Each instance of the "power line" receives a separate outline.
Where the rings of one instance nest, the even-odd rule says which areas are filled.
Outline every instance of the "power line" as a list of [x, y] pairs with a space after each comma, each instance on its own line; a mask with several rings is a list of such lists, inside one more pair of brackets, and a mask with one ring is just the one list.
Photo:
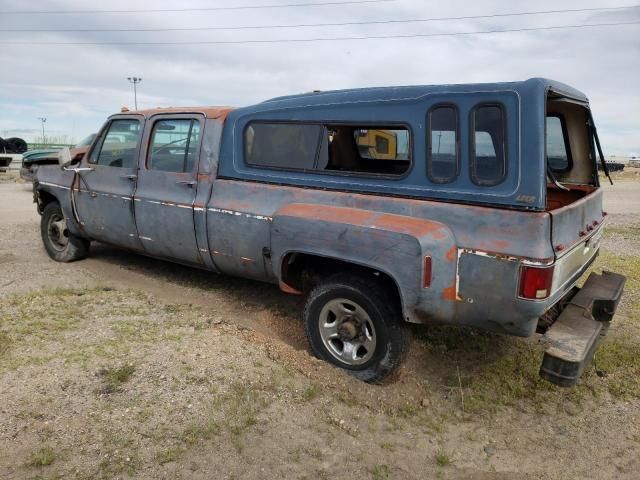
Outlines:
[[392, 24], [421, 23], [440, 21], [446, 21], [480, 19], [550, 14], [605, 11], [640, 8], [640, 5], [631, 5], [629, 6], [605, 7], [537, 11], [478, 15], [473, 16], [439, 17], [420, 19], [405, 19], [370, 21], [359, 21], [331, 23], [288, 24], [276, 25], [238, 26], [203, 27], [165, 28], [137, 28], [81, 29], [74, 28], [70, 29], [0, 29], [0, 32], [65, 32], [69, 33], [74, 32], [159, 32], [182, 31], [206, 31], [229, 30], [273, 29], [284, 28], [323, 27]]
[[597, 27], [604, 27], [640, 24], [640, 20], [630, 22], [623, 22], [565, 25], [542, 27], [529, 27], [509, 29], [462, 32], [456, 32], [413, 34], [374, 35], [354, 36], [286, 39], [227, 40], [164, 42], [62, 42], [36, 41], [14, 41], [0, 42], [0, 45], [38, 45], [59, 46], [82, 45], [115, 45], [161, 46], [180, 45], [209, 45], [256, 44], [301, 43], [335, 41], [364, 40], [375, 39], [393, 39], [439, 37], [473, 35], [550, 30], [573, 29]]
[[46, 15], [73, 14], [105, 14], [128, 13], [167, 13], [186, 12], [209, 11], [226, 11], [267, 9], [276, 8], [288, 8], [318, 6], [330, 6], [350, 4], [367, 4], [389, 2], [394, 2], [398, 0], [348, 0], [346, 1], [325, 1], [305, 3], [295, 3], [277, 4], [257, 5], [214, 7], [201, 7], [187, 8], [165, 9], [145, 9], [123, 10], [65, 10], [17, 11], [3, 11], [2, 15], [28, 15], [39, 14]]

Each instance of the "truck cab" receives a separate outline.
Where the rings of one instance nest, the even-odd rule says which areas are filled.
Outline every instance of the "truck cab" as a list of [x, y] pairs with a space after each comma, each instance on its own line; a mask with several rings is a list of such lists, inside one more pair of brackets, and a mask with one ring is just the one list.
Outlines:
[[597, 256], [604, 215], [597, 167], [599, 143], [586, 96], [572, 88], [543, 78], [518, 82], [488, 84], [390, 87], [321, 92], [281, 97], [239, 109], [212, 107], [158, 109], [112, 115], [86, 154], [62, 168], [39, 169], [34, 187], [43, 222], [43, 242], [52, 258], [66, 262], [84, 257], [92, 239], [207, 270], [278, 284], [287, 293], [308, 295], [303, 317], [312, 352], [367, 382], [379, 381], [399, 365], [408, 347], [407, 323], [464, 325], [523, 337], [545, 331], [551, 346], [540, 373], [557, 384], [574, 385], [604, 334], [621, 295], [625, 279], [615, 274], [591, 275], [580, 292], [575, 285]]

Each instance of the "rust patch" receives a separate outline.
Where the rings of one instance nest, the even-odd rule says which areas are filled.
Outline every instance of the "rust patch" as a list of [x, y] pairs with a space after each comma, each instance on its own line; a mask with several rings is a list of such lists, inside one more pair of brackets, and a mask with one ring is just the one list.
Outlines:
[[457, 299], [456, 290], [456, 285], [455, 283], [449, 287], [446, 287], [443, 291], [443, 299], [450, 301], [454, 301]]
[[174, 107], [156, 108], [134, 111], [125, 112], [124, 114], [138, 115], [142, 115], [147, 118], [156, 115], [169, 113], [202, 114], [207, 118], [214, 119], [224, 120], [226, 117], [233, 109], [232, 107], [220, 106], [197, 106], [195, 107]]
[[454, 244], [445, 254], [445, 258], [447, 262], [454, 262], [457, 257], [457, 248]]
[[298, 295], [302, 295], [304, 293], [292, 287], [286, 283], [280, 280], [279, 285], [280, 290], [286, 293]]
[[335, 207], [323, 205], [307, 204], [288, 204], [277, 211], [275, 215], [281, 215], [308, 218], [312, 218], [323, 221], [363, 226], [374, 229], [389, 230], [421, 237], [430, 235], [437, 239], [446, 239], [445, 227], [440, 223], [422, 219], [393, 214], [382, 213], [345, 207]]
[[437, 239], [442, 239], [446, 238], [445, 227], [440, 223], [412, 217], [408, 217], [392, 214], [381, 214], [379, 218], [375, 220], [375, 227], [379, 226], [388, 228], [392, 230], [415, 235], [420, 237], [430, 235]]

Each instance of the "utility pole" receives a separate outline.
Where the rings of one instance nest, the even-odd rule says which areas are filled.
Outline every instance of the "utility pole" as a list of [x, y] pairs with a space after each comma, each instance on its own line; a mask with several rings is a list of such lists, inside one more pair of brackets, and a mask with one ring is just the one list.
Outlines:
[[42, 131], [42, 142], [43, 144], [46, 142], [45, 137], [45, 129], [44, 124], [46, 123], [47, 119], [46, 117], [39, 117], [37, 118], [41, 121]]
[[143, 78], [139, 77], [134, 77], [136, 76], [132, 77], [127, 77], [128, 81], [133, 84], [135, 110], [139, 109], [138, 108], [137, 103], [137, 84], [141, 82]]

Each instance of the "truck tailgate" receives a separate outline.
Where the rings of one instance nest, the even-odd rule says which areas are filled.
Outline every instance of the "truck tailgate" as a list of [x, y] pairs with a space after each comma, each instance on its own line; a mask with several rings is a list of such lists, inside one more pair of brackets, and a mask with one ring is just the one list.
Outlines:
[[550, 211], [552, 221], [551, 236], [552, 246], [559, 256], [580, 242], [582, 242], [596, 230], [599, 228], [602, 223], [604, 214], [602, 208], [602, 189], [596, 189], [596, 190], [577, 200], [571, 203], [556, 209]]

